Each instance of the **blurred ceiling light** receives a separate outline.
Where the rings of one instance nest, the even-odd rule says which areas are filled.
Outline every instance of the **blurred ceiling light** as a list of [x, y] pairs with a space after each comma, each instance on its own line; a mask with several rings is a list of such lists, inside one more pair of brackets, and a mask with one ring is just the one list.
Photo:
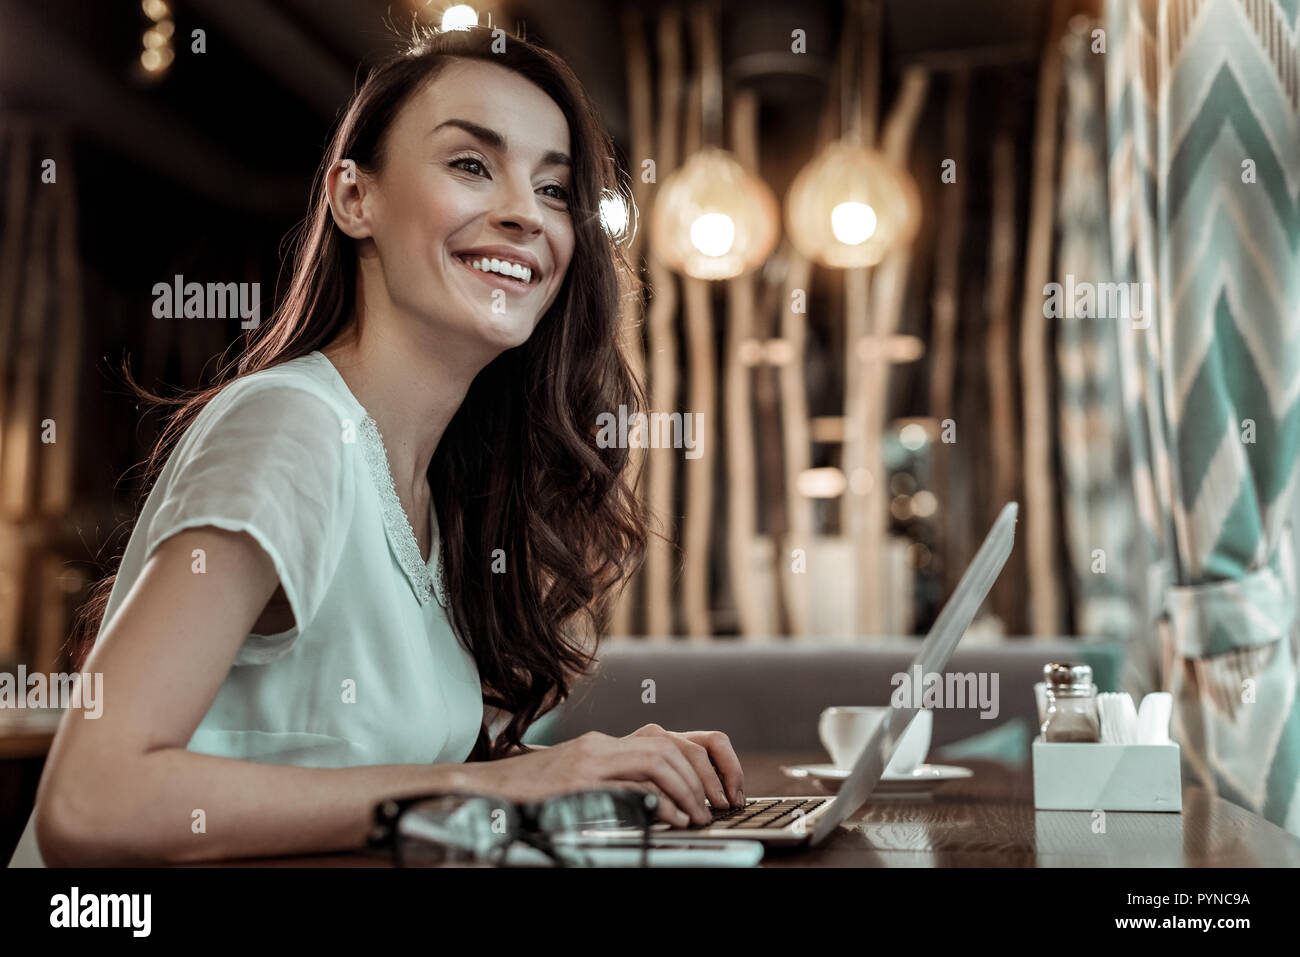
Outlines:
[[916, 186], [910, 175], [887, 159], [880, 151], [846, 138], [831, 143], [805, 166], [796, 177], [786, 197], [786, 220], [789, 237], [801, 254], [823, 266], [834, 268], [852, 268], [875, 265], [892, 249], [910, 242], [915, 236], [919, 222], [920, 201]]
[[899, 442], [906, 448], [912, 451], [922, 449], [929, 440], [925, 430], [920, 424], [910, 423], [902, 427], [899, 433]]
[[923, 490], [916, 492], [913, 496], [912, 506], [915, 513], [918, 517], [927, 518], [933, 515], [937, 510], [937, 500], [935, 495], [929, 490]]
[[779, 206], [767, 184], [744, 168], [728, 151], [709, 146], [691, 157], [662, 183], [652, 211], [650, 240], [658, 256], [669, 268], [695, 278], [715, 280], [733, 278], [759, 265], [774, 249], [779, 232]]
[[632, 213], [635, 209], [635, 204], [617, 190], [605, 189], [599, 204], [600, 216], [603, 228], [616, 242], [622, 243], [630, 240], [635, 231], [632, 225]]
[[796, 487], [798, 492], [805, 497], [829, 499], [838, 497], [844, 493], [846, 483], [843, 471], [834, 467], [806, 469], [797, 478]]
[[141, 53], [140, 61], [143, 68], [150, 74], [157, 74], [167, 69], [174, 59], [174, 53], [169, 46], [145, 50]]
[[174, 52], [171, 39], [174, 33], [174, 26], [169, 5], [165, 0], [142, 0], [141, 7], [145, 14], [153, 23], [144, 33], [142, 39], [142, 49], [139, 60], [145, 78], [151, 82], [159, 80], [174, 59]]
[[464, 4], [457, 4], [447, 9], [443, 14], [440, 25], [440, 31], [467, 30], [477, 25], [478, 21], [478, 12], [471, 6]]

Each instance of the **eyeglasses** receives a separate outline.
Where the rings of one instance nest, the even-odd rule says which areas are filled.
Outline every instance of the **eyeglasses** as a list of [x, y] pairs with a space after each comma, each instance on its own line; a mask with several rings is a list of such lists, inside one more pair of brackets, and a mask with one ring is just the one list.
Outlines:
[[495, 795], [471, 793], [444, 793], [386, 800], [375, 807], [375, 823], [367, 845], [376, 850], [391, 848], [395, 867], [428, 867], [455, 863], [485, 866], [502, 866], [516, 841], [536, 850], [553, 866], [590, 866], [593, 862], [583, 849], [584, 841], [591, 842], [596, 831], [623, 832], [638, 839], [640, 867], [647, 866], [650, 831], [656, 819], [658, 796], [631, 790], [586, 790], [519, 804]]

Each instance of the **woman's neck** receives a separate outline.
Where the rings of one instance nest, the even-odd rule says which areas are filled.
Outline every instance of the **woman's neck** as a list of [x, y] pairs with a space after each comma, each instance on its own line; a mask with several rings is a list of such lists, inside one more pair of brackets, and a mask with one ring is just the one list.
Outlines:
[[351, 392], [371, 416], [382, 434], [398, 494], [417, 516], [428, 503], [427, 469], [442, 436], [461, 404], [479, 367], [467, 368], [456, 363], [454, 350], [445, 349], [432, 333], [415, 331], [407, 324], [367, 322], [363, 313], [347, 332], [320, 350], [334, 364]]

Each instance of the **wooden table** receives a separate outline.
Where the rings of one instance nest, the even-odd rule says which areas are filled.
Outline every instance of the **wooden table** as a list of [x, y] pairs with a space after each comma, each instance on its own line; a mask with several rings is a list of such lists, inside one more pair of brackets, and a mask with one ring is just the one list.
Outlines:
[[[1300, 839], [1259, 817], [1198, 787], [1183, 784], [1183, 813], [1108, 812], [1105, 819], [1105, 833], [1095, 833], [1092, 812], [1036, 811], [1033, 807], [1030, 769], [1012, 770], [992, 762], [969, 761], [974, 777], [944, 784], [927, 798], [874, 798], [821, 845], [812, 849], [784, 851], [769, 849], [763, 864], [770, 867], [1079, 867], [1300, 866]], [[788, 779], [780, 770], [781, 765], [823, 762], [824, 754], [742, 754], [747, 796], [828, 794], [817, 781]], [[352, 853], [229, 862], [234, 866], [385, 867], [390, 861], [365, 850]]]

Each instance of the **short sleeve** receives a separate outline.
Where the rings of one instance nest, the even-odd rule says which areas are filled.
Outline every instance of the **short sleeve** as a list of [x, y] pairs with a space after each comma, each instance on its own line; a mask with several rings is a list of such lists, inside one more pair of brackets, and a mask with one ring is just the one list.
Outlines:
[[178, 445], [163, 488], [155, 490], [162, 498], [147, 527], [144, 560], [167, 538], [184, 529], [208, 525], [249, 534], [271, 558], [295, 619], [294, 628], [273, 636], [249, 635], [234, 664], [265, 664], [282, 656], [313, 620], [339, 566], [352, 511], [354, 474], [348, 463], [341, 419], [329, 402], [305, 388], [282, 383], [236, 383], [216, 396], [200, 413]]

